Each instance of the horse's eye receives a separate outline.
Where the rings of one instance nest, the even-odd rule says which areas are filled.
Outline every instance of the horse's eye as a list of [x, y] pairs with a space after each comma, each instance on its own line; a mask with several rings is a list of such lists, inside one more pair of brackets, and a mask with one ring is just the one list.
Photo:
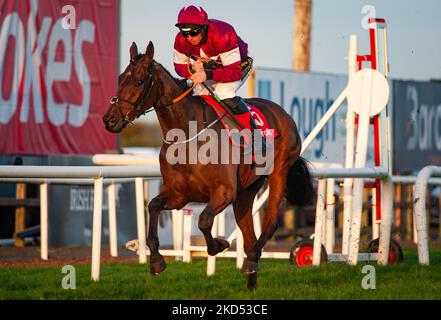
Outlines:
[[143, 81], [142, 80], [138, 80], [136, 84], [136, 87], [138, 87], [142, 85]]

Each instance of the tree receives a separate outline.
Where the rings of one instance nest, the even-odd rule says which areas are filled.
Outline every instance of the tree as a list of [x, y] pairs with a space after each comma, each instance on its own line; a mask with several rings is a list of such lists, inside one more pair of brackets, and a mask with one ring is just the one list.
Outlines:
[[312, 0], [294, 0], [295, 2], [294, 36], [293, 47], [293, 54], [292, 67], [294, 71], [306, 72], [310, 71], [310, 55], [311, 33], [312, 7]]

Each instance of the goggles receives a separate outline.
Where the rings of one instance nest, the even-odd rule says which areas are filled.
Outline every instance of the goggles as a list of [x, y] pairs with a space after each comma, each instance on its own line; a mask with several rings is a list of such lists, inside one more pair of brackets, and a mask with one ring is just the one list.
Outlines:
[[189, 36], [194, 37], [200, 34], [201, 32], [201, 28], [197, 28], [199, 29], [187, 30], [180, 29], [180, 32], [185, 38]]

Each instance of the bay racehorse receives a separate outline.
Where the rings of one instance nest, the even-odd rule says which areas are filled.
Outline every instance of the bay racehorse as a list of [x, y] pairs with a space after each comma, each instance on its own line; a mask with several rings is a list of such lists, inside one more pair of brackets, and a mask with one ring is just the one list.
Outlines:
[[[314, 200], [315, 194], [306, 160], [300, 157], [301, 141], [294, 119], [280, 106], [268, 100], [253, 98], [245, 99], [247, 103], [260, 109], [270, 126], [280, 134], [274, 141], [272, 172], [267, 175], [257, 175], [255, 169], [251, 171], [246, 184], [242, 184], [243, 178], [251, 166], [245, 163], [203, 163], [198, 159], [194, 164], [184, 163], [171, 164], [167, 159], [167, 151], [174, 143], [164, 140], [159, 156], [161, 173], [163, 181], [159, 194], [149, 202], [148, 211], [150, 219], [147, 242], [150, 252], [150, 272], [154, 275], [161, 273], [167, 266], [159, 251], [158, 226], [158, 218], [162, 210], [180, 209], [190, 202], [207, 203], [199, 218], [198, 225], [205, 238], [209, 255], [215, 255], [229, 247], [229, 243], [223, 239], [212, 237], [211, 230], [215, 216], [232, 204], [236, 221], [243, 235], [246, 257], [241, 271], [248, 275], [248, 289], [255, 289], [257, 282], [258, 263], [263, 248], [277, 228], [277, 213], [284, 197], [293, 205], [302, 205], [311, 204]], [[180, 129], [188, 135], [188, 125], [190, 121], [197, 121], [198, 130], [203, 130], [206, 124], [216, 120], [218, 116], [211, 108], [207, 108], [203, 99], [189, 94], [184, 97], [183, 93], [190, 90], [184, 86], [182, 81], [174, 78], [163, 66], [154, 60], [154, 46], [150, 41], [144, 54], [139, 54], [135, 42], [130, 47], [130, 63], [119, 77], [119, 83], [116, 95], [111, 99], [110, 106], [103, 118], [106, 129], [114, 133], [119, 133], [130, 123], [148, 110], [155, 109], [164, 137], [173, 129]], [[257, 239], [253, 227], [252, 209], [254, 198], [266, 180], [270, 189], [268, 203], [263, 219], [261, 236]], [[223, 128], [219, 122], [210, 128], [219, 132]], [[199, 150], [206, 142], [199, 141], [196, 146]], [[218, 148], [232, 148], [231, 142]]]

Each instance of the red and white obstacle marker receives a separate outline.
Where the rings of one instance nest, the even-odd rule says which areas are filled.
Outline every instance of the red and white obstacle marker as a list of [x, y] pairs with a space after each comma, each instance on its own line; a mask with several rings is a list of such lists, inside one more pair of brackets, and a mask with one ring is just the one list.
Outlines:
[[[369, 23], [371, 47], [371, 54], [366, 56], [358, 56], [358, 43], [356, 35], [350, 36], [348, 61], [349, 73], [348, 84], [308, 137], [304, 140], [302, 152], [306, 149], [320, 131], [346, 100], [348, 105], [346, 123], [346, 153], [345, 168], [340, 175], [330, 169], [327, 177], [344, 178], [344, 217], [342, 251], [340, 255], [334, 254], [331, 260], [346, 261], [352, 265], [357, 264], [358, 260], [371, 260], [376, 256], [371, 254], [359, 254], [360, 231], [364, 178], [375, 178], [376, 211], [377, 210], [373, 234], [378, 235], [378, 223], [381, 222], [380, 241], [377, 260], [379, 264], [387, 264], [391, 231], [393, 190], [391, 178], [392, 171], [390, 161], [390, 129], [387, 104], [389, 97], [389, 87], [386, 79], [388, 67], [387, 56], [386, 24], [383, 19], [370, 19]], [[325, 176], [315, 176], [319, 178], [318, 199], [316, 218], [313, 257], [312, 264], [320, 265], [323, 238], [322, 225], [325, 220], [325, 191], [326, 187]], [[375, 168], [372, 174], [362, 172], [365, 168], [369, 134], [369, 127], [372, 117], [374, 117]], [[372, 69], [361, 69], [361, 61], [370, 61]], [[358, 122], [357, 135], [355, 140], [355, 124], [356, 114], [358, 114]], [[381, 217], [381, 208], [383, 208], [383, 217]], [[379, 190], [380, 186], [383, 192]]]

